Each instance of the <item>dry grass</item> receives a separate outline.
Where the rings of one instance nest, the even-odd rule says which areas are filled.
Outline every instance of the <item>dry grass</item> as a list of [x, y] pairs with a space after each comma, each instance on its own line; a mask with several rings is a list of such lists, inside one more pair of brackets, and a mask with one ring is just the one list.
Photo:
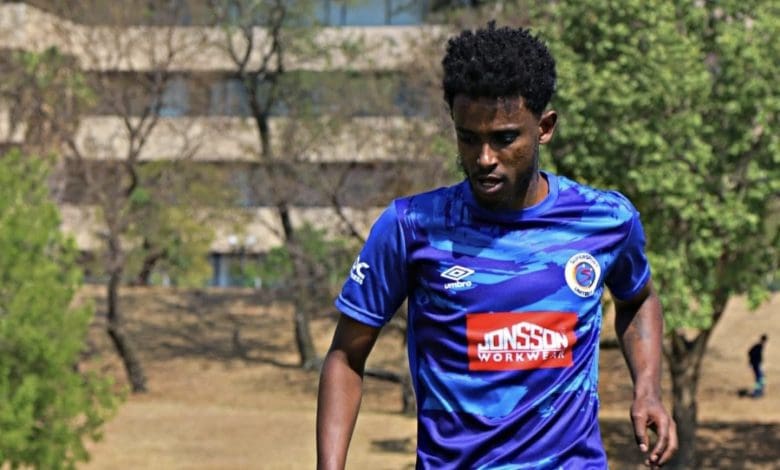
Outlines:
[[[153, 288], [124, 290], [122, 298], [130, 331], [140, 347], [149, 380], [150, 393], [129, 397], [105, 429], [105, 439], [91, 446], [93, 460], [82, 469], [314, 469], [314, 421], [317, 374], [297, 369], [292, 339], [293, 327], [289, 309], [249, 290], [219, 290], [179, 291]], [[780, 402], [772, 394], [773, 381], [780, 375], [780, 343], [779, 295], [771, 303], [749, 314], [740, 300], [732, 304], [712, 340], [712, 349], [704, 366], [700, 392], [701, 429], [699, 446], [706, 468], [780, 468]], [[363, 406], [350, 453], [349, 468], [392, 469], [412, 468], [414, 460], [415, 420], [398, 414], [401, 393], [396, 385], [368, 378]], [[618, 350], [603, 350], [601, 358], [602, 430], [613, 468], [637, 468], [633, 440], [627, 418], [631, 387]], [[746, 348], [764, 331], [771, 337], [766, 352], [769, 397], [762, 400], [738, 399], [736, 390], [749, 386], [752, 379], [746, 363]], [[103, 331], [104, 319], [98, 315], [92, 329], [89, 365], [116, 376], [119, 387], [124, 383], [122, 370]], [[403, 355], [399, 333], [389, 332], [381, 337], [369, 366], [401, 370]], [[326, 350], [334, 319], [324, 316], [313, 323], [319, 351]], [[102, 310], [101, 291], [89, 287], [83, 297], [94, 299], [98, 313]]]

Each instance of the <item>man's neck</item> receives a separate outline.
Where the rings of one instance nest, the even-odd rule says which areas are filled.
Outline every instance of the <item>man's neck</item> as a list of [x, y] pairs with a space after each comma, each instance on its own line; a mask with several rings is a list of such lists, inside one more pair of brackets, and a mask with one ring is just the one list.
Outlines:
[[532, 177], [529, 183], [523, 203], [523, 208], [531, 207], [539, 203], [545, 199], [549, 193], [549, 184], [546, 177], [538, 170]]

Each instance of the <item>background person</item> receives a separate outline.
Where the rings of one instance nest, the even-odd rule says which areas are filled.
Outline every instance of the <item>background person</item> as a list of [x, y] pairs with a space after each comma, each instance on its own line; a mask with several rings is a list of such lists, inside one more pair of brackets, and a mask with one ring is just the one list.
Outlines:
[[762, 397], [764, 393], [765, 379], [762, 366], [763, 358], [763, 350], [767, 340], [768, 336], [765, 334], [760, 337], [759, 341], [750, 348], [748, 354], [750, 365], [754, 374], [754, 387], [752, 393], [752, 397]]

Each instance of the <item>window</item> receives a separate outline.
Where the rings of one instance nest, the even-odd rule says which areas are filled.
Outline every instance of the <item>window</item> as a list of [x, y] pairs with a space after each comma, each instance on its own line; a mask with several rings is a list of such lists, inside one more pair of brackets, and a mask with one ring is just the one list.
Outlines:
[[183, 77], [175, 77], [167, 82], [161, 97], [161, 106], [158, 114], [163, 117], [180, 117], [186, 115], [189, 110], [188, 83]]
[[426, 0], [358, 0], [354, 1], [346, 0], [322, 0], [322, 4], [318, 11], [318, 18], [324, 25], [333, 26], [369, 26], [392, 25], [418, 25], [423, 23], [426, 4]]
[[249, 100], [243, 84], [239, 79], [231, 78], [232, 79], [221, 80], [211, 85], [209, 112], [211, 115], [234, 116], [246, 116], [250, 115], [250, 111]]
[[253, 170], [251, 167], [241, 166], [238, 170], [231, 171], [231, 181], [237, 192], [237, 199], [236, 204], [242, 207], [250, 207], [255, 205], [255, 193], [252, 184], [252, 176]]

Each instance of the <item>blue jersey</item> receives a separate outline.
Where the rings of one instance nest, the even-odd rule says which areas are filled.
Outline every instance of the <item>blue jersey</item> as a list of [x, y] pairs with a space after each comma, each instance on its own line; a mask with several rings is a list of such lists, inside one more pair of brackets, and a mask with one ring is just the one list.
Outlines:
[[617, 299], [630, 299], [649, 281], [650, 271], [644, 251], [644, 236], [637, 210], [618, 192], [600, 191], [545, 172], [549, 185], [549, 195], [538, 204], [520, 211], [491, 211], [479, 207], [467, 182], [394, 201], [375, 222], [365, 246], [356, 260], [336, 304], [344, 314], [368, 325], [381, 328], [408, 297], [408, 344], [411, 373], [418, 403], [418, 468], [447, 469], [508, 469], [607, 468], [598, 425], [597, 373], [602, 294], [605, 284]]

